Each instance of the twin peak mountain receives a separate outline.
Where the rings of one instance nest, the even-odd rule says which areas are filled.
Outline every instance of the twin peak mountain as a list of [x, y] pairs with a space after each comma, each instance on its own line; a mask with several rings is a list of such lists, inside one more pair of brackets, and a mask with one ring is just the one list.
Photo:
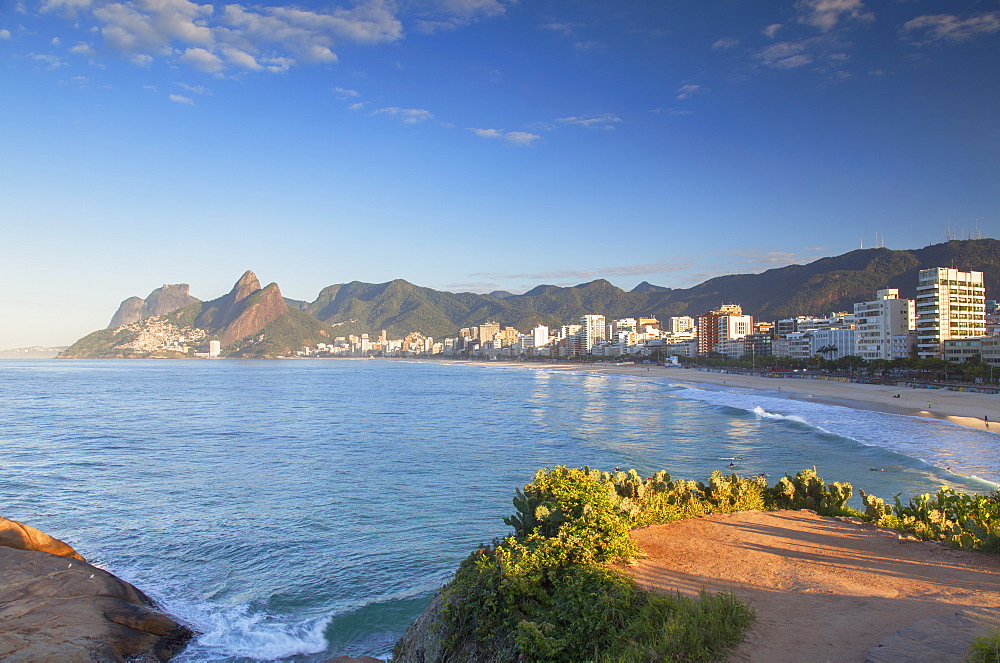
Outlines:
[[397, 279], [380, 285], [356, 281], [324, 287], [312, 303], [284, 298], [275, 282], [262, 288], [254, 272], [246, 271], [228, 294], [205, 303], [191, 296], [187, 284], [163, 285], [144, 298], [132, 297], [122, 302], [109, 327], [82, 338], [60, 356], [65, 357], [131, 357], [164, 356], [162, 352], [150, 353], [157, 339], [174, 338], [181, 344], [204, 350], [212, 339], [221, 342], [223, 355], [239, 357], [283, 356], [301, 348], [351, 335], [376, 334], [384, 328], [393, 339], [414, 331], [437, 338], [454, 335], [462, 328], [494, 321], [526, 331], [540, 324], [552, 327], [574, 322], [583, 314], [600, 313], [611, 319], [625, 317], [695, 315], [727, 303], [740, 303], [746, 312], [764, 320], [851, 310], [854, 302], [869, 301], [880, 288], [898, 288], [902, 297], [914, 298], [920, 269], [952, 265], [965, 271], [984, 271], [988, 293], [1000, 289], [1000, 240], [982, 239], [947, 242], [913, 250], [865, 249], [754, 274], [735, 274], [713, 278], [690, 288], [674, 289], [643, 283], [627, 292], [602, 279], [573, 286], [540, 285], [520, 295], [499, 291], [486, 294], [439, 291]]

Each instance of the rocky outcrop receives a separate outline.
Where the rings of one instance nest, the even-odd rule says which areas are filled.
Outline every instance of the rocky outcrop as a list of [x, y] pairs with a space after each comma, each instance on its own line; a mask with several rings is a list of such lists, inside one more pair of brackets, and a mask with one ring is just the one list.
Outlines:
[[108, 328], [111, 329], [136, 322], [142, 319], [142, 315], [145, 302], [142, 298], [134, 296], [123, 300], [109, 323]]
[[155, 289], [144, 299], [137, 297], [130, 297], [122, 302], [114, 315], [108, 328], [111, 329], [168, 313], [200, 301], [189, 294], [189, 284], [165, 284], [160, 288]]
[[223, 347], [228, 346], [237, 341], [257, 333], [289, 310], [276, 283], [271, 283], [265, 288], [243, 298], [239, 303], [244, 305], [237, 315], [225, 328], [220, 339]]
[[8, 663], [51, 663], [71, 661], [167, 661], [192, 637], [192, 632], [169, 617], [154, 611], [151, 600], [138, 589], [109, 573], [87, 563], [72, 547], [36, 529], [18, 522], [0, 518], [0, 626], [0, 659]]
[[393, 660], [402, 663], [432, 663], [441, 659], [443, 651], [440, 614], [443, 607], [442, 596], [438, 594], [419, 617], [408, 629], [394, 648]]

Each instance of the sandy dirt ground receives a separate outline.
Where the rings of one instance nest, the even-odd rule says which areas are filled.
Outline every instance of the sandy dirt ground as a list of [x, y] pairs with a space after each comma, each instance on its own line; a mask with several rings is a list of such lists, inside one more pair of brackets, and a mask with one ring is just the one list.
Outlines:
[[[809, 661], [865, 661], [867, 653], [895, 631], [931, 617], [946, 617], [962, 610], [973, 612], [1000, 606], [1000, 557], [952, 549], [940, 544], [901, 538], [897, 533], [839, 519], [825, 518], [808, 511], [750, 512], [703, 517], [635, 530], [632, 535], [647, 556], [624, 568], [647, 590], [694, 595], [701, 590], [730, 591], [757, 611], [757, 621], [729, 660], [775, 663]], [[910, 660], [962, 660], [967, 644], [956, 641], [951, 657], [940, 652]]]

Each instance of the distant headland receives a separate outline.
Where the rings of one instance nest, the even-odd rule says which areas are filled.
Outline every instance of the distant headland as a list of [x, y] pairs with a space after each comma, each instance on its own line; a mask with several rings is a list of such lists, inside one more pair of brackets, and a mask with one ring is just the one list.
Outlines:
[[433, 353], [434, 339], [456, 336], [460, 329], [503, 324], [514, 332], [544, 326], [557, 329], [596, 311], [607, 318], [663, 319], [699, 314], [728, 302], [739, 302], [745, 312], [760, 320], [841, 311], [885, 288], [897, 289], [903, 298], [914, 298], [919, 270], [944, 265], [983, 272], [987, 293], [1000, 288], [1000, 241], [992, 239], [950, 241], [914, 250], [862, 249], [800, 265], [791, 265], [759, 273], [719, 276], [687, 289], [673, 289], [644, 282], [627, 292], [602, 279], [567, 287], [542, 284], [520, 295], [497, 291], [487, 294], [446, 292], [418, 286], [399, 279], [377, 285], [356, 281], [324, 287], [312, 303], [283, 297], [276, 282], [262, 287], [255, 274], [247, 270], [228, 294], [205, 303], [191, 296], [187, 284], [165, 284], [143, 298], [132, 296], [122, 302], [108, 327], [83, 337], [60, 354], [60, 358], [93, 358], [280, 357], [350, 346], [363, 356], [397, 338], [396, 349]]

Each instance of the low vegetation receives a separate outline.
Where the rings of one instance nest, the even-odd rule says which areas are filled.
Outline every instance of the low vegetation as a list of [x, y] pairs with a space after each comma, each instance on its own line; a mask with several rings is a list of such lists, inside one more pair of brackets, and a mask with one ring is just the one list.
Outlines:
[[970, 663], [1000, 663], [1000, 631], [995, 631], [987, 635], [976, 638], [973, 642], [966, 659]]
[[706, 483], [673, 478], [664, 470], [644, 479], [634, 470], [609, 473], [586, 467], [575, 469], [562, 466], [543, 469], [512, 499], [517, 512], [504, 520], [514, 533], [474, 552], [459, 568], [453, 581], [442, 590], [441, 633], [445, 660], [473, 659], [487, 661], [711, 661], [723, 657], [728, 648], [738, 643], [755, 614], [729, 593], [691, 597], [658, 595], [640, 590], [633, 581], [611, 565], [640, 553], [628, 534], [633, 528], [706, 515], [750, 510], [810, 509], [827, 516], [851, 516], [966, 549], [1000, 552], [1000, 496], [964, 496], [944, 487], [936, 496], [920, 495], [904, 505], [897, 496], [893, 505], [861, 491], [864, 513], [847, 506], [854, 489], [847, 483], [826, 484], [812, 467], [769, 486], [765, 478], [713, 473]]
[[942, 487], [935, 495], [923, 494], [912, 498], [904, 505], [897, 494], [894, 498], [894, 504], [888, 504], [882, 499], [860, 491], [865, 509], [863, 518], [877, 526], [891, 528], [924, 540], [942, 541], [958, 548], [1000, 554], [1000, 493], [994, 492], [988, 496], [960, 494], [949, 488]]

